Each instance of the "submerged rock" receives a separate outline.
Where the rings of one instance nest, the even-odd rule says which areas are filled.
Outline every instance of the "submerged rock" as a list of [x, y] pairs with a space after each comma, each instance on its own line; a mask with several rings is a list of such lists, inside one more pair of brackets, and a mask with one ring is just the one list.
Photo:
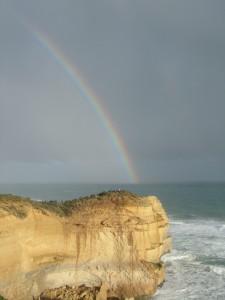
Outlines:
[[[171, 239], [167, 234], [169, 225], [167, 217], [159, 200], [155, 196], [140, 197], [125, 191], [113, 191], [82, 199], [59, 203], [37, 203], [33, 201], [12, 196], [0, 196], [0, 247], [1, 251], [0, 270], [0, 294], [9, 299], [95, 299], [99, 300], [108, 299], [120, 299], [136, 297], [143, 295], [152, 295], [164, 280], [165, 276], [161, 256], [170, 250], [171, 244]], [[50, 298], [55, 292], [58, 296]]]

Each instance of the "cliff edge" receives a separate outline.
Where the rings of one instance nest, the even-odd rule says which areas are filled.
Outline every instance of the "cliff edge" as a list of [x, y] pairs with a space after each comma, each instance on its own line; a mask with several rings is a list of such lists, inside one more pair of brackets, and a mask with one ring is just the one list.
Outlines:
[[[78, 295], [83, 286], [96, 293], [92, 298], [87, 297], [82, 299], [92, 299], [102, 300], [113, 297], [120, 299], [154, 294], [158, 285], [164, 281], [165, 276], [161, 256], [171, 249], [171, 239], [168, 235], [169, 222], [160, 202], [155, 196], [140, 197], [125, 191], [112, 191], [90, 196], [84, 199], [67, 201], [59, 203], [55, 201], [47, 202], [36, 202], [31, 200], [10, 195], [0, 195], [0, 294], [9, 300], [14, 299], [59, 299], [53, 291], [59, 291], [59, 287], [65, 291], [77, 290]], [[81, 299], [77, 296], [70, 297], [62, 299]], [[42, 292], [47, 293], [46, 298]], [[42, 293], [42, 298], [37, 297]]]

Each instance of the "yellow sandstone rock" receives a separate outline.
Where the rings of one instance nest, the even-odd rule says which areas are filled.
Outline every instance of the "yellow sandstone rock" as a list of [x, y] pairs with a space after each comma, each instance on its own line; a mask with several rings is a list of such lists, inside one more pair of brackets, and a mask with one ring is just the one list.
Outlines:
[[140, 197], [124, 191], [115, 191], [92, 196], [83, 200], [76, 200], [61, 204], [54, 204], [55, 209], [51, 209], [51, 204], [38, 204], [29, 200], [21, 200], [17, 197], [0, 196], [0, 294], [8, 299], [27, 300], [37, 297], [45, 290], [58, 288], [63, 286], [76, 287], [83, 285], [87, 287], [100, 287], [95, 290], [98, 300], [108, 299], [106, 297], [130, 298], [142, 295], [150, 295], [156, 292], [157, 286], [163, 282], [165, 277], [164, 270], [160, 257], [171, 249], [171, 238], [167, 235], [169, 223], [164, 210], [156, 197]]

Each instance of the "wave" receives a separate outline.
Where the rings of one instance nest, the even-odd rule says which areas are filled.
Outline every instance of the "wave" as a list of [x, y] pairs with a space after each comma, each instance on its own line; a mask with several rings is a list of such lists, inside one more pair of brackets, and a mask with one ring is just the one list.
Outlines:
[[215, 220], [185, 220], [185, 221], [178, 219], [172, 219], [170, 222], [170, 227], [171, 235], [173, 234], [175, 237], [177, 234], [187, 236], [192, 236], [195, 238], [202, 239], [203, 237], [207, 237], [211, 239], [225, 237], [225, 226], [224, 222], [222, 222]]
[[182, 288], [184, 289], [177, 290], [176, 293], [177, 294], [181, 294], [187, 291], [189, 289], [186, 288]]
[[209, 269], [210, 271], [218, 275], [220, 275], [225, 276], [225, 268], [216, 266], [210, 266]]
[[181, 221], [171, 221], [170, 224], [173, 225], [185, 225], [185, 223]]
[[221, 232], [225, 232], [225, 224], [223, 225], [219, 228], [220, 233]]
[[179, 253], [181, 252], [171, 251], [173, 252], [164, 255], [163, 257], [163, 261], [166, 263], [170, 263], [175, 261], [179, 261], [183, 260], [188, 261], [192, 261], [196, 259], [196, 258], [193, 254], [189, 253]]

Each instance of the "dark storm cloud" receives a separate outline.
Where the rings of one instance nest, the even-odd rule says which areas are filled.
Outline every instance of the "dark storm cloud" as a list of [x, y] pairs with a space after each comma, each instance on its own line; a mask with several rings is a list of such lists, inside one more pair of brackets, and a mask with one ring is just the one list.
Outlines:
[[[65, 175], [66, 180], [92, 180], [92, 175], [95, 180], [127, 180], [108, 138], [101, 124], [64, 73], [31, 33], [27, 24], [31, 23], [54, 42], [80, 71], [110, 115], [113, 124], [118, 130], [127, 148], [141, 181], [225, 180], [225, 141], [224, 137], [225, 119], [225, 84], [225, 3], [221, 1], [99, 1], [22, 1], [2, 1], [0, 10], [1, 66], [0, 76], [1, 84], [0, 140], [1, 144], [0, 157], [6, 167], [7, 161], [12, 171], [14, 162], [15, 173], [25, 170], [30, 174], [32, 167], [27, 167], [26, 163], [47, 164], [46, 180], [59, 180], [52, 170]], [[42, 168], [38, 165], [34, 181], [43, 173]], [[96, 167], [97, 161], [101, 172], [93, 175], [93, 171]], [[51, 165], [55, 162], [59, 162], [56, 168]], [[5, 177], [1, 171], [1, 181]]]

